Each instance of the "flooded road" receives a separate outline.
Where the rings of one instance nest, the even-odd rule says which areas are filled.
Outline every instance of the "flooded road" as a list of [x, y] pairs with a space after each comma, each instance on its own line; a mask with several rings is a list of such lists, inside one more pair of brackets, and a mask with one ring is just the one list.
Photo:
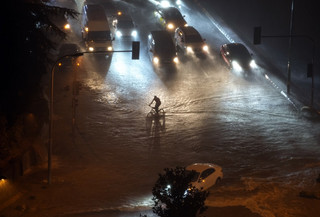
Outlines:
[[[38, 204], [38, 213], [45, 213], [49, 210], [52, 216], [89, 216], [95, 213], [111, 210], [147, 210], [152, 206], [151, 190], [159, 174], [167, 167], [185, 166], [198, 162], [216, 163], [223, 168], [224, 176], [221, 185], [211, 188], [207, 204], [220, 207], [242, 205], [263, 216], [301, 216], [305, 211], [302, 204], [295, 204], [296, 198], [300, 191], [318, 189], [315, 179], [320, 172], [320, 125], [319, 118], [311, 120], [301, 115], [298, 105], [282, 94], [266, 77], [273, 73], [261, 68], [249, 77], [232, 72], [224, 66], [219, 56], [216, 45], [211, 42], [217, 37], [223, 42], [222, 35], [211, 36], [205, 32], [207, 40], [211, 47], [211, 54], [206, 60], [190, 59], [180, 63], [175, 71], [157, 69], [153, 67], [147, 54], [146, 37], [149, 28], [158, 28], [151, 22], [146, 24], [139, 24], [141, 31], [139, 36], [141, 41], [140, 60], [131, 60], [131, 53], [115, 53], [111, 56], [86, 54], [76, 60], [81, 65], [76, 68], [65, 68], [56, 74], [55, 102], [53, 187], [49, 190], [52, 195], [66, 194], [60, 201], [53, 201], [47, 196]], [[150, 103], [154, 95], [160, 97], [165, 114], [160, 120], [147, 118]], [[116, 40], [114, 43], [115, 49], [127, 49], [130, 43]], [[70, 90], [74, 81], [80, 82], [79, 94]], [[208, 25], [213, 31], [220, 32], [212, 24], [204, 22], [203, 29]], [[140, 14], [135, 13], [135, 19], [140, 20]], [[77, 101], [77, 107], [72, 106], [72, 100]], [[78, 193], [68, 196], [68, 191]], [[141, 9], [132, 7], [133, 11]]]

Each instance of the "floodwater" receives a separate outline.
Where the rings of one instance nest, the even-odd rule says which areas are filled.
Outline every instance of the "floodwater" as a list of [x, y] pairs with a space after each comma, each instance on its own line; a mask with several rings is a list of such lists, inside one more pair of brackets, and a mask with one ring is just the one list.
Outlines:
[[[302, 216], [309, 211], [297, 199], [301, 191], [319, 191], [319, 187], [315, 180], [320, 172], [320, 126], [319, 117], [300, 112], [302, 104], [286, 96], [279, 81], [271, 72], [261, 67], [248, 77], [240, 73], [230, 72], [224, 65], [219, 57], [218, 46], [212, 41], [222, 42], [224, 37], [213, 23], [204, 21], [200, 33], [208, 29], [216, 33], [214, 37], [206, 33], [206, 39], [211, 48], [211, 53], [206, 60], [200, 60], [194, 57], [181, 61], [176, 70], [157, 69], [153, 67], [147, 54], [146, 41], [146, 34], [149, 28], [158, 28], [151, 22], [146, 24], [139, 23], [141, 44], [140, 60], [131, 60], [131, 53], [115, 53], [111, 56], [86, 54], [76, 60], [80, 65], [77, 69], [70, 67], [56, 72], [55, 101], [53, 187], [37, 208], [38, 213], [50, 212], [54, 216], [77, 216], [112, 210], [133, 211], [150, 209], [152, 202], [151, 190], [159, 174], [167, 167], [185, 166], [198, 162], [216, 163], [223, 168], [224, 178], [220, 185], [210, 188], [210, 195], [207, 201], [208, 205], [221, 207], [242, 205], [263, 216]], [[160, 118], [147, 118], [150, 103], [154, 95], [160, 97], [165, 114]], [[125, 49], [131, 46], [129, 41], [115, 41], [115, 49]], [[80, 83], [79, 93], [71, 91], [75, 81]], [[228, 36], [237, 40], [235, 33], [227, 29]], [[65, 195], [58, 201], [51, 200], [58, 195]], [[135, 14], [135, 19], [141, 22], [141, 14]], [[149, 10], [134, 7], [130, 10]], [[204, 19], [202, 14], [199, 19]]]

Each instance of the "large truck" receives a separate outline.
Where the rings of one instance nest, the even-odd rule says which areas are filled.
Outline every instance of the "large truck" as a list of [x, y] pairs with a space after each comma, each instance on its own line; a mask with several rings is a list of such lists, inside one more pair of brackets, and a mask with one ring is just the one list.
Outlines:
[[82, 35], [87, 51], [93, 52], [96, 51], [113, 51], [112, 42], [114, 37], [110, 29], [109, 24], [104, 8], [101, 5], [89, 4], [83, 6], [81, 26]]

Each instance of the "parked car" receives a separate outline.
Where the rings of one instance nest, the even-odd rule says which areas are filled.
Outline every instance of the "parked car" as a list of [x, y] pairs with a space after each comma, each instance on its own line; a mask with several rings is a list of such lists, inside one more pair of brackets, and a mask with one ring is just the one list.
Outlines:
[[225, 61], [229, 68], [238, 71], [249, 71], [257, 67], [257, 66], [254, 60], [248, 50], [243, 44], [239, 43], [228, 43], [230, 44], [225, 44], [220, 47], [220, 52], [223, 59]]
[[221, 167], [215, 164], [209, 163], [194, 163], [194, 164], [187, 166], [186, 169], [188, 171], [194, 171], [196, 172], [191, 183], [193, 186], [200, 190], [206, 190], [221, 181], [223, 177], [223, 172]]
[[161, 65], [174, 65], [178, 63], [179, 61], [177, 55], [176, 48], [172, 39], [171, 35], [168, 31], [164, 30], [154, 30], [156, 31], [151, 31], [149, 35], [148, 36], [148, 51], [151, 59], [154, 65], [158, 66]]
[[179, 27], [175, 30], [175, 34], [174, 37], [178, 52], [181, 52], [186, 55], [191, 55], [195, 54], [197, 56], [204, 56], [208, 54], [209, 53], [209, 49], [207, 44], [206, 44], [204, 39], [202, 38], [200, 34], [195, 28], [191, 26], [186, 26], [188, 27]]
[[178, 9], [174, 7], [169, 7], [165, 8], [158, 8], [154, 13], [157, 20], [160, 25], [165, 29], [172, 32], [178, 27], [183, 26], [187, 26], [187, 23], [182, 15]]

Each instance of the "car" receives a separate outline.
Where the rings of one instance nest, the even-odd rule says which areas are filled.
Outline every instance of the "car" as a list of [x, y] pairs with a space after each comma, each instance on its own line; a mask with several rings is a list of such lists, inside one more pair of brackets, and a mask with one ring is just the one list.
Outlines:
[[252, 70], [253, 69], [257, 68], [257, 66], [254, 60], [246, 47], [241, 43], [227, 43], [229, 44], [225, 44], [220, 47], [220, 52], [223, 59], [226, 63], [229, 68], [233, 70], [247, 72]]
[[177, 7], [181, 7], [181, 2], [182, 4], [181, 0], [156, 0], [156, 4], [157, 4], [162, 7], [168, 7], [172, 6]]
[[194, 27], [190, 26], [184, 26], [182, 27], [178, 27], [175, 31], [174, 37], [178, 52], [181, 52], [186, 55], [190, 55], [194, 54], [197, 56], [204, 56], [208, 54], [209, 53], [209, 49], [207, 44], [205, 43], [205, 39], [202, 38], [200, 34]]
[[154, 30], [149, 33], [148, 38], [148, 45], [147, 45], [150, 57], [152, 61], [155, 66], [168, 65], [175, 65], [179, 63], [179, 60], [177, 55], [176, 48], [172, 39], [171, 35], [168, 31], [164, 30]]
[[180, 12], [176, 7], [168, 7], [166, 8], [160, 8], [156, 9], [154, 13], [157, 20], [160, 25], [165, 29], [171, 32], [175, 32], [173, 31], [178, 27], [182, 26], [186, 26], [188, 25], [186, 21]]
[[130, 15], [126, 15], [120, 14], [113, 20], [113, 26], [115, 29], [115, 33], [117, 38], [126, 37], [133, 37], [133, 38], [137, 36], [137, 29], [135, 24], [132, 19]]
[[192, 180], [191, 185], [200, 190], [206, 190], [213, 186], [213, 185], [217, 184], [222, 180], [223, 176], [223, 172], [221, 167], [215, 164], [209, 163], [195, 163], [186, 167], [186, 171], [190, 171], [188, 172], [195, 171], [195, 175]]

